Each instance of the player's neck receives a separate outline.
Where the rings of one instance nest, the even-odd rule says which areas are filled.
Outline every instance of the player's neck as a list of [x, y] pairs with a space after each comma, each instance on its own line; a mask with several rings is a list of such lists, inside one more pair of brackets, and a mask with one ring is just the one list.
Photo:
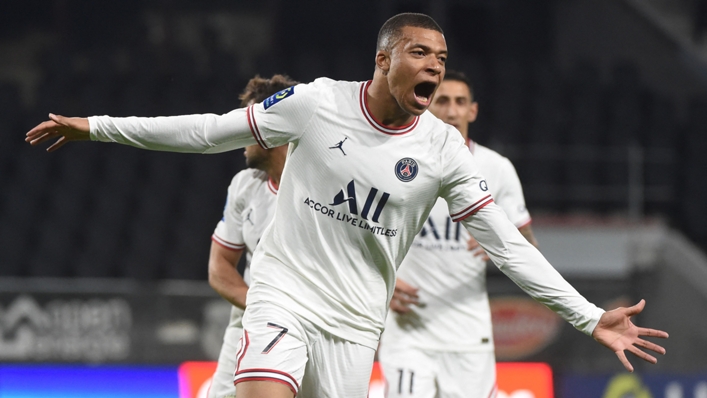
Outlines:
[[276, 187], [279, 187], [280, 181], [286, 158], [286, 149], [282, 148], [276, 148], [272, 151], [282, 150], [282, 156], [272, 156], [265, 171]]
[[403, 110], [390, 92], [387, 82], [383, 76], [376, 76], [381, 72], [377, 71], [366, 93], [365, 93], [369, 110], [373, 117], [385, 126], [394, 127], [406, 126], [413, 120], [415, 116], [410, 114]]

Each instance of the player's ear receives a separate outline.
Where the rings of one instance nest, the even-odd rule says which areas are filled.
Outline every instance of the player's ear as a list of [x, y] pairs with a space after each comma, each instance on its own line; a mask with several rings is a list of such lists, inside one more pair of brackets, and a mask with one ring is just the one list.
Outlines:
[[468, 105], [469, 107], [469, 111], [467, 115], [467, 121], [468, 123], [472, 123], [477, 119], [478, 113], [478, 102], [473, 101]]
[[386, 76], [390, 69], [390, 56], [389, 52], [382, 50], [378, 50], [376, 54], [376, 65]]

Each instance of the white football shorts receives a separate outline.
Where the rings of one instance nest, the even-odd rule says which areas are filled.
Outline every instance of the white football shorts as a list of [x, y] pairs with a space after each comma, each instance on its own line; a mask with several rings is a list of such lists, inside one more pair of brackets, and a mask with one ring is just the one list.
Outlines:
[[298, 398], [344, 397], [351, 398], [366, 398], [369, 384], [375, 351], [371, 348], [342, 339], [328, 333], [309, 322], [274, 304], [266, 302], [257, 302], [248, 305], [243, 319], [244, 331], [239, 345], [236, 362], [235, 384], [250, 381], [270, 381], [283, 384], [290, 388]]
[[212, 379], [208, 394], [208, 398], [235, 398], [236, 390], [234, 384], [234, 376], [236, 365], [236, 359], [238, 348], [238, 343], [243, 331], [240, 317], [236, 322], [231, 322], [227, 327], [224, 336], [223, 344], [219, 355], [217, 367]]
[[379, 360], [381, 364], [386, 382], [386, 398], [401, 398], [405, 397], [426, 398], [495, 398], [497, 393], [496, 381], [495, 356], [493, 352], [459, 352], [427, 351], [414, 348], [391, 347], [387, 348], [382, 346], [379, 352]]

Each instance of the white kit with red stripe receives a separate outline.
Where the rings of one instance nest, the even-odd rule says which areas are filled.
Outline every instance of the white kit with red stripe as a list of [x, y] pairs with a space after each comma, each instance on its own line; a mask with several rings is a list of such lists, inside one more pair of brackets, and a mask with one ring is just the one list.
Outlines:
[[373, 348], [377, 345], [394, 287], [396, 271], [439, 197], [446, 199], [455, 221], [461, 221], [484, 247], [498, 267], [535, 298], [549, 306], [580, 330], [590, 334], [603, 312], [576, 292], [525, 239], [492, 199], [485, 181], [459, 132], [427, 112], [398, 128], [387, 127], [374, 119], [367, 106], [367, 82], [346, 82], [318, 79], [311, 83], [294, 86], [246, 109], [238, 109], [223, 115], [212, 114], [154, 118], [114, 118], [103, 116], [89, 118], [92, 140], [123, 143], [142, 148], [183, 152], [216, 153], [256, 143], [269, 148], [291, 143], [279, 189], [275, 215], [253, 255], [248, 304], [258, 301], [276, 304], [341, 338]]
[[[454, 221], [444, 200], [439, 199], [433, 208], [425, 224], [413, 243], [408, 254], [398, 270], [398, 278], [418, 289], [421, 305], [412, 307], [412, 312], [402, 315], [390, 312], [381, 342], [384, 348], [400, 347], [428, 350], [458, 352], [493, 352], [493, 342], [491, 318], [486, 287], [486, 262], [466, 249], [470, 236], [467, 230]], [[520, 228], [530, 223], [531, 219], [526, 208], [521, 184], [514, 167], [508, 159], [489, 149], [470, 141], [469, 148], [484, 175], [488, 191], [516, 227]]]
[[[212, 236], [212, 240], [217, 244], [229, 250], [244, 250], [247, 260], [243, 276], [245, 283], [250, 285], [250, 278], [249, 273], [251, 256], [260, 239], [265, 228], [271, 221], [275, 211], [277, 188], [266, 172], [254, 169], [245, 169], [234, 176], [227, 191], [227, 197], [222, 219], [218, 223]], [[224, 335], [224, 340], [218, 360], [218, 366], [213, 376], [208, 393], [209, 398], [231, 397], [235, 394], [234, 383], [234, 374], [238, 347], [237, 343], [243, 334], [242, 320], [244, 311], [236, 306], [231, 306], [230, 320]]]
[[[228, 189], [227, 198], [222, 218], [217, 225], [211, 239], [217, 244], [230, 250], [245, 250], [247, 261], [243, 276], [245, 283], [250, 286], [250, 260], [263, 232], [272, 219], [275, 212], [275, 206], [277, 195], [277, 188], [266, 172], [254, 169], [245, 169], [234, 176]], [[243, 310], [232, 305], [229, 328], [242, 328], [242, 320]], [[230, 332], [226, 333], [235, 335], [241, 331]], [[237, 340], [241, 336], [235, 336]]]
[[[254, 169], [245, 169], [234, 176], [228, 189], [227, 198], [222, 219], [218, 223], [211, 239], [218, 244], [230, 250], [241, 250], [245, 249], [247, 254], [251, 256], [261, 237], [265, 228], [273, 218], [278, 189], [269, 177], [266, 172]], [[249, 285], [249, 278], [247, 274], [243, 277]]]

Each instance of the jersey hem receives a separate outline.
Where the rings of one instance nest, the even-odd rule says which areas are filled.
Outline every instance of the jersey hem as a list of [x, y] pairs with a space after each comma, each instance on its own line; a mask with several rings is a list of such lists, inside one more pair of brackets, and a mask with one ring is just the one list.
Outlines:
[[532, 218], [530, 218], [525, 221], [517, 225], [517, 228], [520, 229], [529, 225], [532, 224]]
[[295, 378], [288, 373], [272, 369], [256, 368], [252, 368], [236, 372], [234, 379], [234, 385], [247, 381], [269, 381], [283, 384], [289, 387], [295, 395], [297, 395], [299, 386]]
[[237, 244], [226, 241], [223, 239], [214, 234], [213, 234], [211, 238], [212, 241], [216, 243], [220, 246], [232, 251], [239, 251], [245, 249], [245, 244]]

